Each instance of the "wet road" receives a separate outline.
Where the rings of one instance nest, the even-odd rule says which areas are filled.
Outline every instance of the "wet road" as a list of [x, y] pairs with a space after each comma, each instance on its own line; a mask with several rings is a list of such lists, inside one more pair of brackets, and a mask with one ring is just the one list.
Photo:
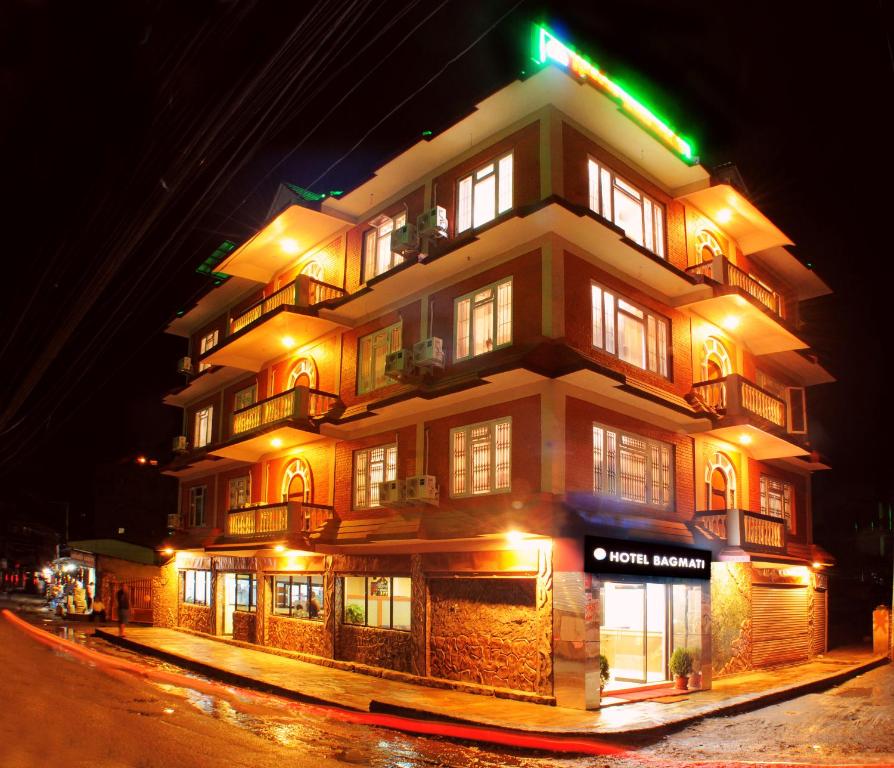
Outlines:
[[[340, 721], [337, 710], [327, 710], [214, 683], [175, 666], [122, 649], [92, 637], [89, 623], [67, 626], [35, 616], [33, 622], [113, 659], [125, 660], [159, 672], [175, 673], [177, 682], [142, 679], [115, 671], [110, 681], [126, 687], [123, 695], [132, 697], [144, 721], [165, 717], [204, 739], [227, 733], [227, 764], [265, 766], [307, 765], [322, 766], [353, 765], [407, 768], [457, 767], [573, 768], [596, 767], [770, 764], [779, 761], [827, 765], [894, 764], [894, 672], [890, 666], [876, 669], [827, 692], [809, 695], [743, 715], [707, 720], [651, 744], [641, 745], [624, 757], [554, 755], [510, 748], [483, 746], [442, 738], [410, 735], [371, 725]], [[0, 647], [35, 642], [0, 622]], [[78, 678], [93, 680], [108, 673], [62, 658], [57, 650], [52, 654], [69, 668], [78, 664]], [[205, 756], [186, 753], [179, 756], [182, 765], [206, 765]], [[154, 762], [151, 753], [138, 765], [152, 766], [172, 763]], [[53, 675], [50, 665], [42, 665], [40, 678]], [[87, 690], [104, 688], [97, 679]], [[101, 761], [92, 765], [118, 765]]]

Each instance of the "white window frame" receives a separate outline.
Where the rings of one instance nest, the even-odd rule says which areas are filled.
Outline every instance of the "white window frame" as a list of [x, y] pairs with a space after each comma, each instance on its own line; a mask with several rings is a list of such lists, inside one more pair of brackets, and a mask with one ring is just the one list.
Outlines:
[[[218, 345], [219, 339], [219, 330], [214, 330], [201, 337], [200, 342], [200, 357]], [[211, 367], [211, 363], [203, 362], [199, 362], [199, 373]]]
[[238, 509], [251, 502], [251, 474], [246, 474], [241, 476], [229, 479], [227, 483], [228, 505], [228, 510]]
[[[794, 534], [796, 529], [796, 515], [794, 486], [791, 482], [767, 475], [760, 475], [760, 514], [771, 517], [775, 517], [784, 520], [787, 531]], [[771, 505], [772, 500], [778, 500], [778, 508]]]
[[[614, 498], [620, 501], [671, 510], [674, 505], [675, 488], [674, 477], [674, 448], [672, 444], [616, 429], [610, 426], [593, 422], [593, 491], [595, 495]], [[624, 482], [638, 464], [642, 466], [643, 477]]]
[[[452, 498], [472, 497], [510, 492], [512, 476], [512, 418], [508, 416], [488, 421], [472, 424], [450, 430], [450, 494]], [[488, 483], [476, 485], [476, 470], [480, 472], [486, 472]], [[486, 467], [481, 469], [475, 465], [475, 458], [484, 455]], [[475, 450], [476, 446], [486, 445], [486, 454]], [[500, 438], [505, 440], [502, 449], [498, 442]]]
[[[211, 603], [211, 574], [210, 570], [188, 569], [183, 571], [184, 577], [183, 602], [189, 604], [209, 606]], [[201, 598], [197, 598], [197, 594], [201, 588], [202, 593]]]
[[481, 227], [513, 208], [513, 153], [509, 152], [481, 166], [457, 181], [456, 234]]
[[213, 428], [213, 406], [207, 406], [196, 411], [194, 422], [194, 437], [193, 444], [195, 448], [200, 448], [208, 445], [212, 442]]
[[401, 349], [402, 337], [402, 321], [393, 324], [358, 339], [357, 392], [363, 394], [379, 389], [393, 382], [385, 376], [385, 362], [388, 354]]
[[[238, 411], [251, 406], [257, 402], [257, 384], [254, 383], [235, 392], [234, 397], [234, 405], [233, 410]], [[245, 402], [240, 402], [241, 399]], [[247, 392], [248, 396], [246, 397]]]
[[666, 258], [665, 234], [666, 230], [666, 213], [664, 205], [645, 193], [639, 188], [590, 156], [588, 160], [589, 201], [590, 209], [620, 227], [616, 202], [619, 196], [640, 207], [642, 238], [637, 238], [637, 233], [624, 230], [627, 237], [661, 258]]
[[378, 508], [382, 506], [379, 499], [379, 483], [397, 480], [397, 444], [393, 443], [356, 450], [353, 455], [353, 473], [352, 506], [354, 510]]
[[363, 234], [363, 283], [389, 271], [403, 263], [404, 257], [392, 251], [390, 247], [392, 231], [406, 225], [407, 213], [403, 212], [391, 217], [383, 215], [373, 219], [370, 223], [371, 228]]
[[189, 527], [205, 527], [206, 521], [207, 485], [189, 487], [188, 493], [188, 521]]
[[[511, 276], [477, 289], [454, 300], [454, 361], [464, 360], [510, 346], [513, 341], [513, 280]], [[486, 309], [490, 304], [490, 328], [483, 318], [484, 314], [480, 310]], [[485, 339], [480, 346], [479, 339]]]
[[[591, 280], [591, 340], [592, 346], [636, 367], [652, 372], [669, 379], [671, 368], [670, 352], [671, 324], [668, 319]], [[645, 365], [641, 365], [629, 355], [625, 356], [621, 343], [620, 325], [622, 318], [630, 322], [641, 322], [644, 342], [643, 359]]]

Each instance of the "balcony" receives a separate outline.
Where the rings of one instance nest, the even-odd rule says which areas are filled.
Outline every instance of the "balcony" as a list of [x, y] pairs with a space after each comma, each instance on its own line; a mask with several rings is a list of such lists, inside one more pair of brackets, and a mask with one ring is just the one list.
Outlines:
[[253, 371], [259, 371], [265, 362], [281, 354], [284, 350], [301, 345], [343, 325], [330, 318], [318, 316], [318, 309], [345, 296], [342, 289], [300, 274], [295, 281], [253, 305], [229, 321], [228, 338], [201, 358], [201, 362]]
[[786, 319], [785, 301], [778, 292], [730, 262], [726, 257], [721, 256], [689, 267], [686, 272], [713, 288], [713, 296], [683, 305], [697, 312], [714, 325], [727, 329], [747, 344], [754, 354], [768, 354], [806, 348], [806, 344], [793, 333]]
[[[710, 432], [721, 439], [747, 447], [753, 457], [760, 460], [804, 455], [807, 451], [800, 443], [806, 430], [806, 419], [803, 409], [803, 388], [789, 388], [789, 403], [737, 374], [732, 374], [723, 378], [694, 384], [689, 399], [695, 407], [710, 415], [715, 422]], [[791, 409], [790, 404], [800, 404], [802, 410]]]
[[226, 536], [231, 537], [275, 538], [292, 533], [309, 533], [321, 527], [333, 517], [333, 507], [307, 502], [283, 502], [270, 504], [262, 504], [240, 509], [230, 510], [227, 517]]
[[231, 419], [230, 437], [226, 442], [211, 449], [210, 453], [217, 456], [246, 461], [255, 461], [272, 450], [300, 445], [319, 438], [319, 420], [341, 413], [342, 405], [337, 395], [299, 385], [293, 389], [271, 397], [234, 412]]
[[781, 554], [785, 553], [787, 540], [785, 521], [779, 518], [739, 509], [728, 509], [696, 512], [694, 520], [695, 524], [719, 538], [725, 540], [730, 547], [738, 547], [747, 551]]

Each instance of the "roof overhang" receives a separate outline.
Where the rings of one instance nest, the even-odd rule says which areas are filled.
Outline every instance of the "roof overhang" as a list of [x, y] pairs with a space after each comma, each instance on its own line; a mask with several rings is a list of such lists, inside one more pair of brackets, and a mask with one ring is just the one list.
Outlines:
[[429, 140], [422, 140], [379, 168], [370, 180], [338, 199], [329, 198], [321, 204], [323, 211], [357, 220], [403, 190], [420, 183], [422, 169], [445, 169], [472, 146], [484, 142], [510, 125], [521, 122], [543, 108], [553, 106], [600, 139], [601, 143], [655, 180], [660, 186], [672, 191], [692, 185], [707, 184], [710, 176], [700, 165], [690, 166], [646, 131], [637, 127], [612, 98], [553, 66], [547, 66], [523, 81], [517, 80], [502, 88], [476, 105], [469, 115]]
[[815, 355], [810, 354], [807, 350], [789, 350], [770, 354], [765, 358], [771, 363], [776, 365], [790, 374], [801, 384], [805, 386], [812, 386], [822, 384], [832, 383], [836, 381], [835, 377], [819, 362]]
[[757, 460], [764, 460], [788, 458], [806, 455], [806, 451], [803, 447], [762, 429], [750, 423], [744, 423], [737, 425], [729, 425], [714, 427], [708, 430], [707, 434], [736, 446]]
[[353, 221], [347, 220], [336, 213], [325, 213], [298, 205], [291, 205], [234, 252], [218, 267], [219, 271], [245, 278], [260, 283], [267, 283], [276, 274], [305, 255], [329, 243], [335, 235], [353, 226]]
[[257, 284], [252, 280], [236, 276], [232, 276], [220, 285], [207, 292], [183, 315], [173, 320], [164, 331], [170, 334], [188, 338], [195, 332], [212, 321], [225, 312], [227, 308], [258, 290]]
[[255, 462], [267, 454], [298, 449], [307, 444], [321, 439], [320, 435], [315, 432], [308, 431], [294, 424], [283, 424], [263, 432], [255, 432], [240, 439], [234, 438], [225, 444], [213, 447], [209, 453], [213, 455], [238, 461]]
[[168, 393], [163, 399], [164, 404], [173, 406], [184, 407], [201, 398], [219, 390], [245, 376], [245, 371], [236, 368], [225, 366], [213, 366], [195, 377], [184, 387]]
[[807, 300], [832, 293], [832, 289], [811, 269], [806, 266], [796, 257], [783, 246], [776, 246], [753, 253], [753, 258], [765, 266], [794, 290], [799, 300]]
[[733, 237], [744, 254], [750, 254], [780, 246], [793, 245], [792, 241], [735, 188], [728, 184], [717, 184], [708, 187], [686, 193], [677, 198], [696, 207], [712, 220], [722, 224], [724, 231]]

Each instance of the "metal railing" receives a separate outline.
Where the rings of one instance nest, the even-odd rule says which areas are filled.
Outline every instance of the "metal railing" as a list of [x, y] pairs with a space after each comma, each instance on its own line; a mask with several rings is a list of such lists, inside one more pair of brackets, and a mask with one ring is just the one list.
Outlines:
[[779, 293], [733, 264], [726, 257], [722, 256], [709, 261], [700, 263], [686, 269], [689, 274], [703, 276], [723, 285], [739, 288], [752, 297], [781, 318], [785, 318], [785, 304]]
[[295, 281], [253, 305], [236, 317], [231, 319], [229, 332], [231, 335], [254, 323], [281, 306], [285, 305], [306, 308], [310, 308], [329, 300], [340, 298], [344, 295], [344, 290], [335, 286], [319, 281], [306, 275], [299, 275]]
[[241, 509], [229, 510], [227, 518], [227, 536], [244, 536], [286, 533], [290, 531], [311, 532], [322, 526], [333, 517], [333, 507], [309, 502], [282, 502], [270, 504], [260, 504]]
[[732, 508], [733, 509], [695, 512], [695, 523], [719, 538], [727, 541], [730, 546], [741, 547], [748, 549], [781, 552], [785, 551], [787, 539], [784, 519], [749, 511]]
[[330, 411], [338, 400], [337, 395], [299, 385], [293, 389], [273, 396], [242, 409], [235, 411], [232, 415], [231, 434], [236, 436], [285, 419], [308, 421], [323, 416]]
[[725, 416], [734, 416], [749, 415], [756, 416], [781, 428], [786, 428], [786, 406], [785, 401], [737, 374], [731, 374], [723, 378], [693, 384], [692, 391], [703, 404]]

